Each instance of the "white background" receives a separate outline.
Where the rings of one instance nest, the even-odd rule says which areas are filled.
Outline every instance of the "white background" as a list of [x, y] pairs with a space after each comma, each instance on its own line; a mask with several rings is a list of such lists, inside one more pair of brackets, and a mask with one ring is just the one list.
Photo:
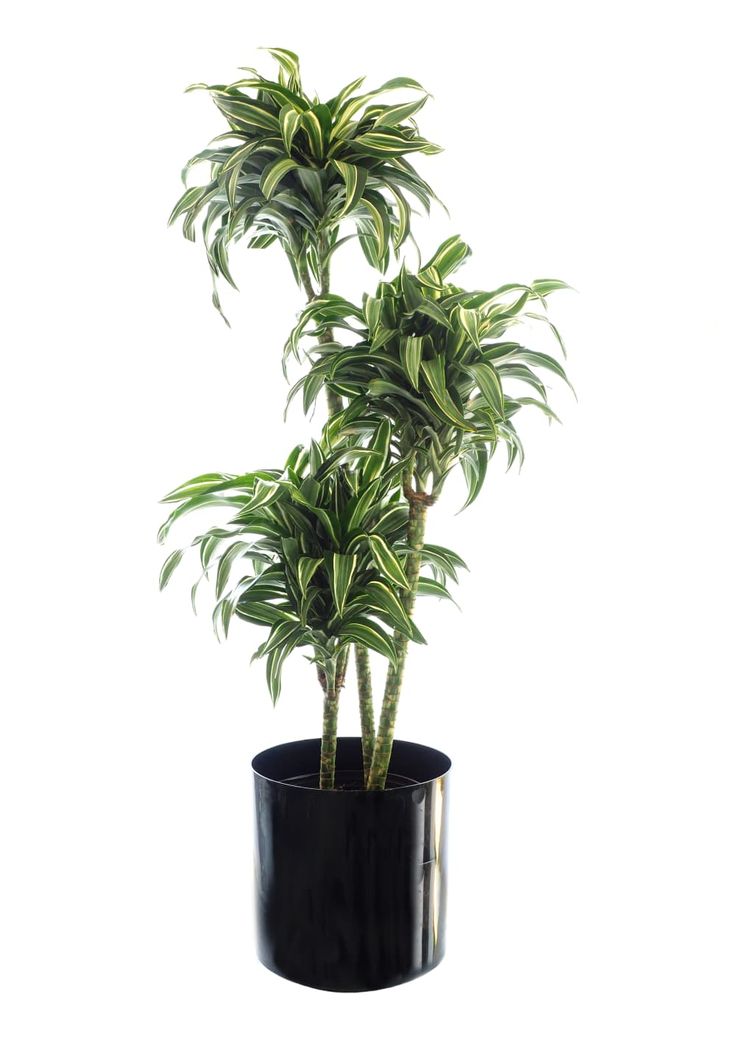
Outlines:
[[[41, 3], [11, 10], [3, 44], [3, 548], [2, 899], [0, 1052], [5, 1060], [170, 1060], [443, 1058], [471, 1053], [503, 1062], [730, 1061], [735, 1057], [734, 785], [732, 432], [734, 251], [731, 52], [724, 5], [544, 3], [420, 5], [139, 3]], [[259, 44], [290, 46], [302, 55], [305, 85], [326, 97], [362, 72], [372, 85], [399, 74], [415, 76], [434, 93], [420, 126], [447, 151], [419, 164], [453, 214], [436, 213], [416, 230], [425, 249], [460, 231], [476, 252], [458, 279], [469, 287], [560, 275], [578, 289], [553, 298], [554, 316], [567, 338], [579, 403], [554, 388], [563, 428], [529, 417], [521, 424], [529, 456], [521, 475], [496, 468], [481, 499], [459, 518], [460, 482], [432, 514], [429, 538], [455, 547], [472, 566], [458, 591], [462, 610], [424, 603], [420, 616], [430, 647], [412, 652], [397, 735], [439, 746], [454, 758], [448, 958], [431, 976], [382, 994], [335, 997], [286, 983], [261, 969], [253, 956], [250, 759], [261, 747], [319, 732], [319, 689], [299, 657], [287, 668], [283, 702], [271, 709], [261, 667], [247, 665], [259, 633], [242, 626], [224, 647], [190, 610], [186, 577], [158, 596], [157, 497], [191, 474], [274, 465], [310, 430], [297, 408], [284, 425], [280, 346], [301, 301], [278, 251], [235, 256], [242, 293], [226, 293], [231, 332], [211, 308], [203, 252], [164, 227], [184, 161], [224, 126], [206, 96], [181, 94], [191, 80], [232, 81], [239, 65], [269, 66]], [[351, 249], [336, 263], [334, 288], [354, 298], [374, 279]], [[357, 732], [353, 696], [343, 703], [341, 733]]]

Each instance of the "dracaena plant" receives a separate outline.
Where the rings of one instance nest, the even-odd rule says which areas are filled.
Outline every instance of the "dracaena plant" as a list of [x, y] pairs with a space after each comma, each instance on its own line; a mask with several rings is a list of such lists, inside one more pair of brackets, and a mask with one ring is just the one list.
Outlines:
[[[235, 511], [226, 522], [200, 533], [190, 545], [198, 552], [202, 573], [192, 587], [193, 606], [201, 581], [212, 581], [215, 597], [213, 619], [216, 631], [226, 637], [233, 617], [268, 628], [268, 635], [252, 658], [265, 658], [268, 684], [274, 703], [279, 698], [283, 662], [297, 648], [309, 649], [324, 696], [320, 785], [329, 789], [334, 782], [338, 706], [351, 644], [378, 652], [396, 666], [395, 630], [408, 640], [425, 641], [405, 608], [403, 596], [410, 588], [402, 557], [407, 542], [408, 508], [398, 483], [399, 467], [390, 461], [388, 424], [372, 447], [342, 448], [328, 456], [318, 444], [293, 449], [283, 469], [266, 469], [243, 475], [206, 474], [185, 482], [163, 499], [175, 507], [159, 531], [160, 541], [165, 541], [176, 522], [196, 510], [221, 505]], [[426, 561], [435, 576], [422, 579], [422, 592], [445, 596], [444, 571], [454, 571], [453, 555], [431, 546]], [[177, 549], [166, 558], [159, 581], [163, 589], [182, 560], [184, 549]], [[367, 782], [373, 755], [373, 724], [363, 734], [364, 771]]]
[[[170, 224], [182, 217], [184, 235], [192, 241], [200, 228], [214, 282], [213, 300], [220, 310], [215, 280], [220, 276], [234, 287], [228, 253], [231, 245], [246, 237], [249, 247], [264, 248], [278, 241], [287, 256], [297, 282], [310, 297], [329, 291], [331, 257], [342, 243], [356, 234], [369, 264], [383, 271], [411, 234], [412, 202], [428, 210], [434, 193], [406, 157], [415, 153], [432, 154], [441, 149], [420, 136], [413, 116], [422, 108], [428, 96], [414, 79], [399, 76], [368, 92], [360, 91], [364, 79], [359, 77], [323, 103], [303, 90], [298, 56], [285, 49], [267, 49], [279, 65], [278, 81], [269, 80], [251, 68], [243, 68], [248, 76], [229, 84], [190, 86], [208, 92], [230, 128], [214, 138], [209, 147], [193, 156], [182, 173], [186, 185], [191, 169], [201, 163], [210, 170], [207, 182], [186, 189], [171, 213]], [[382, 98], [396, 90], [408, 90], [416, 99], [387, 103]], [[340, 236], [345, 222], [352, 222], [355, 232]]]
[[[357, 305], [331, 292], [331, 260], [339, 245], [355, 234], [370, 264], [383, 274], [411, 234], [412, 201], [428, 209], [434, 193], [406, 158], [413, 153], [431, 154], [440, 149], [420, 136], [413, 118], [428, 98], [413, 79], [397, 78], [368, 93], [359, 78], [323, 103], [304, 93], [297, 55], [285, 49], [268, 49], [280, 68], [276, 82], [246, 68], [247, 77], [228, 85], [192, 86], [208, 90], [230, 127], [190, 161], [183, 178], [197, 162], [210, 168], [207, 183], [186, 190], [173, 211], [191, 240], [200, 228], [214, 280], [221, 276], [234, 286], [227, 257], [230, 246], [244, 237], [254, 249], [280, 243], [309, 301], [283, 351], [310, 366], [288, 398], [301, 392], [306, 413], [324, 392], [329, 415], [320, 446], [294, 450], [284, 468], [236, 476], [202, 476], [183, 485], [164, 499], [177, 506], [161, 529], [162, 540], [179, 517], [204, 506], [228, 506], [236, 511], [227, 523], [196, 537], [205, 581], [214, 574], [216, 628], [226, 633], [233, 616], [270, 628], [255, 656], [265, 656], [271, 696], [278, 697], [283, 661], [297, 646], [309, 649], [325, 694], [320, 784], [330, 788], [334, 780], [337, 710], [351, 644], [355, 655], [366, 787], [380, 790], [386, 783], [408, 643], [423, 640], [412, 618], [418, 594], [450, 597], [446, 584], [466, 565], [451, 549], [425, 543], [426, 516], [454, 466], [461, 464], [468, 486], [468, 505], [478, 496], [499, 443], [506, 445], [509, 466], [524, 459], [514, 417], [530, 404], [554, 419], [541, 371], [568, 382], [559, 360], [508, 337], [516, 325], [543, 320], [561, 347], [560, 335], [546, 316], [546, 295], [567, 285], [553, 279], [467, 292], [447, 280], [471, 252], [459, 237], [448, 239], [416, 274], [402, 265], [397, 277]], [[376, 730], [369, 653], [374, 650], [388, 659], [388, 671]], [[397, 88], [421, 94], [408, 102], [385, 102], [382, 95]], [[184, 553], [177, 549], [164, 564], [160, 581], [165, 586]], [[245, 564], [246, 572], [231, 586], [231, 575]]]
[[[311, 360], [311, 370], [293, 387], [290, 398], [302, 391], [305, 412], [309, 412], [322, 388], [329, 387], [346, 401], [346, 407], [332, 417], [326, 429], [330, 438], [369, 438], [388, 424], [402, 475], [403, 491], [409, 505], [406, 609], [410, 614], [418, 583], [428, 506], [437, 501], [449, 472], [460, 462], [469, 488], [466, 506], [475, 500], [485, 480], [488, 464], [500, 441], [505, 443], [509, 467], [525, 453], [512, 418], [525, 406], [534, 406], [550, 419], [557, 419], [547, 400], [547, 390], [537, 368], [568, 382], [564, 368], [555, 357], [509, 339], [507, 333], [531, 321], [545, 322], [565, 354], [559, 333], [547, 316], [547, 295], [568, 285], [553, 279], [536, 280], [530, 284], [509, 283], [492, 291], [464, 290], [446, 280], [470, 255], [470, 248], [457, 236], [445, 241], [426, 265], [414, 275], [404, 267], [392, 282], [381, 282], [375, 296], [364, 296], [362, 308], [331, 294], [313, 301], [302, 314], [286, 346], [286, 353]], [[387, 773], [408, 642], [404, 632], [396, 631], [396, 659], [390, 663], [379, 722], [370, 783], [382, 784]], [[357, 342], [308, 345], [311, 337], [320, 337], [327, 322], [330, 329], [357, 336]], [[508, 384], [522, 384], [530, 393], [509, 395]]]

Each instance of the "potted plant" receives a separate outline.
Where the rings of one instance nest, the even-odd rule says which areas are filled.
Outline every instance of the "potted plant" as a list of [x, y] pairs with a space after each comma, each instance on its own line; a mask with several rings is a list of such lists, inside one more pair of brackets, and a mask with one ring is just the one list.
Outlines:
[[[195, 537], [202, 573], [192, 590], [192, 604], [202, 579], [215, 587], [214, 628], [226, 637], [233, 618], [264, 627], [265, 637], [253, 657], [265, 660], [269, 693], [278, 700], [284, 659], [301, 648], [315, 669], [323, 705], [322, 737], [278, 746], [254, 757], [257, 909], [260, 959], [278, 974], [314, 987], [349, 991], [389, 987], [430, 970], [443, 958], [445, 937], [447, 801], [450, 761], [441, 751], [393, 738], [408, 646], [424, 639], [413, 618], [417, 596], [451, 597], [448, 585], [466, 565], [452, 549], [425, 541], [427, 515], [452, 470], [459, 465], [468, 484], [467, 506], [482, 489], [489, 460], [502, 443], [510, 466], [524, 457], [513, 419], [527, 405], [553, 419], [543, 374], [568, 381], [560, 360], [513, 339], [516, 327], [529, 320], [547, 322], [556, 343], [562, 342], [547, 316], [547, 295], [567, 285], [553, 279], [506, 285], [491, 291], [462, 289], [450, 279], [471, 253], [460, 237], [450, 237], [414, 273], [404, 263], [357, 306], [331, 290], [332, 257], [344, 241], [356, 236], [370, 265], [384, 275], [411, 233], [412, 204], [429, 209], [434, 194], [407, 157], [440, 150], [420, 135], [413, 117], [428, 98], [416, 81], [400, 77], [366, 93], [359, 78], [324, 103], [303, 93], [297, 55], [284, 49], [268, 49], [278, 64], [278, 80], [269, 80], [252, 70], [232, 85], [205, 86], [230, 127], [187, 165], [204, 164], [209, 179], [184, 191], [172, 214], [191, 240], [200, 229], [213, 277], [235, 285], [228, 264], [228, 246], [243, 237], [255, 249], [280, 244], [308, 301], [284, 347], [284, 359], [305, 368], [287, 398], [301, 397], [305, 413], [324, 395], [329, 413], [319, 440], [293, 449], [281, 466], [239, 474], [200, 474], [165, 497], [174, 507], [158, 534], [162, 542], [182, 516], [213, 506], [228, 508], [227, 518]], [[337, 739], [339, 703], [351, 652], [355, 659], [361, 737]], [[377, 720], [374, 715], [371, 659], [375, 652], [389, 661]], [[161, 587], [166, 585], [185, 552], [177, 548], [162, 565]], [[386, 102], [384, 95], [400, 88], [419, 95], [407, 102]]]

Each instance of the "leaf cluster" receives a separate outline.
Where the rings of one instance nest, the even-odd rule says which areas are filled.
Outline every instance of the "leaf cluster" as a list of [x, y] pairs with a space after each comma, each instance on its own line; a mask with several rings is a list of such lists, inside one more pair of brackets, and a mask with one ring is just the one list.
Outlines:
[[[303, 311], [287, 343], [284, 353], [312, 363], [308, 373], [293, 387], [288, 400], [301, 392], [305, 411], [309, 411], [324, 386], [346, 399], [346, 408], [332, 419], [328, 429], [335, 436], [375, 432], [377, 424], [388, 421], [399, 458], [410, 460], [417, 484], [423, 491], [430, 482], [436, 498], [450, 470], [459, 460], [470, 489], [466, 506], [476, 498], [485, 478], [488, 463], [500, 441], [506, 445], [509, 467], [525, 453], [512, 419], [523, 407], [534, 406], [551, 419], [558, 419], [548, 403], [547, 387], [538, 370], [569, 383], [563, 365], [555, 357], [506, 338], [511, 329], [531, 320], [546, 322], [565, 354], [559, 334], [547, 316], [547, 295], [568, 285], [553, 279], [536, 280], [530, 284], [510, 283], [491, 291], [465, 290], [446, 279], [468, 258], [471, 249], [457, 235], [445, 241], [417, 274], [402, 267], [396, 279], [379, 283], [375, 296], [364, 296], [361, 307], [332, 294], [315, 299]], [[309, 344], [328, 328], [351, 332], [356, 340], [348, 345], [336, 342]], [[507, 388], [511, 381], [525, 385], [528, 393], [510, 395]]]
[[[230, 127], [188, 162], [182, 174], [185, 186], [192, 168], [201, 163], [210, 169], [207, 182], [186, 189], [171, 212], [170, 223], [182, 218], [184, 236], [192, 240], [201, 232], [213, 278], [222, 277], [235, 287], [229, 264], [229, 248], [245, 236], [250, 247], [264, 248], [278, 240], [286, 253], [296, 279], [308, 290], [324, 287], [326, 269], [336, 248], [352, 236], [338, 237], [342, 221], [353, 219], [361, 246], [369, 264], [385, 272], [392, 250], [396, 253], [411, 233], [412, 201], [428, 210], [434, 194], [406, 157], [414, 153], [431, 154], [441, 150], [420, 135], [414, 118], [428, 98], [421, 85], [411, 78], [397, 77], [370, 91], [361, 91], [363, 77], [352, 82], [324, 103], [304, 92], [297, 55], [285, 49], [267, 49], [279, 65], [278, 81], [269, 80], [251, 68], [243, 68], [247, 76], [229, 84], [190, 86], [207, 91]], [[420, 94], [416, 99], [397, 104], [380, 101], [385, 94], [401, 89]]]
[[[408, 507], [399, 487], [400, 467], [390, 458], [390, 434], [385, 425], [366, 448], [345, 447], [328, 455], [318, 443], [294, 448], [283, 469], [262, 470], [241, 476], [207, 474], [188, 481], [163, 498], [175, 506], [158, 535], [163, 542], [176, 522], [193, 511], [212, 506], [225, 506], [235, 510], [230, 520], [196, 537], [191, 545], [198, 550], [202, 573], [192, 589], [192, 603], [203, 578], [214, 583], [216, 600], [213, 617], [216, 632], [227, 635], [233, 616], [270, 629], [254, 656], [266, 659], [268, 685], [274, 702], [279, 695], [283, 662], [296, 647], [308, 647], [328, 685], [336, 681], [341, 653], [352, 643], [377, 651], [395, 663], [394, 630], [415, 641], [425, 641], [403, 606], [401, 592], [408, 589], [405, 565]], [[462, 560], [450, 551], [431, 545], [423, 559], [433, 575], [422, 579], [422, 592], [447, 597], [446, 577], [455, 578]], [[185, 553], [176, 549], [162, 567], [160, 582], [163, 589]]]

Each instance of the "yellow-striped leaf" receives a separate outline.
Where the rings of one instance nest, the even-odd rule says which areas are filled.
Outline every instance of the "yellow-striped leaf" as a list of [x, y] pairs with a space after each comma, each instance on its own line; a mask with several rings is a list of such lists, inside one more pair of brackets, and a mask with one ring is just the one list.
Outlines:
[[270, 199], [281, 180], [290, 172], [298, 168], [298, 164], [290, 158], [281, 158], [275, 160], [267, 165], [263, 172], [260, 183], [261, 190], [266, 197]]
[[300, 557], [298, 564], [297, 579], [302, 595], [306, 594], [307, 589], [315, 573], [323, 563], [323, 558]]
[[419, 151], [425, 154], [439, 153], [442, 149], [420, 137], [406, 138], [397, 133], [379, 132], [370, 132], [354, 138], [352, 142], [360, 152], [379, 158], [398, 158], [409, 152]]
[[357, 556], [353, 554], [344, 554], [332, 553], [329, 559], [327, 569], [328, 577], [337, 614], [342, 617], [357, 563]]
[[487, 403], [498, 417], [503, 418], [504, 414], [504, 394], [500, 378], [494, 368], [487, 364], [475, 364], [467, 367], [469, 372], [474, 379]]
[[419, 382], [420, 368], [422, 359], [423, 339], [421, 336], [409, 336], [402, 339], [400, 350], [401, 363], [407, 376], [416, 390], [419, 390]]
[[470, 247], [461, 239], [459, 235], [455, 235], [444, 241], [439, 247], [428, 263], [423, 267], [422, 271], [435, 268], [443, 278], [450, 276], [472, 253]]
[[411, 117], [423, 108], [430, 96], [426, 95], [418, 100], [388, 108], [381, 114], [376, 124], [377, 127], [386, 128], [397, 126], [407, 119]]
[[313, 108], [302, 113], [302, 126], [306, 133], [308, 139], [311, 152], [318, 159], [322, 159], [324, 155], [325, 144], [323, 128], [318, 116]]
[[358, 643], [387, 657], [392, 664], [396, 665], [397, 661], [395, 648], [392, 638], [377, 624], [366, 618], [356, 621], [352, 621], [345, 624], [340, 628], [340, 637], [349, 641]]
[[159, 580], [159, 585], [160, 591], [164, 589], [168, 583], [173, 573], [179, 564], [183, 556], [183, 550], [179, 549], [171, 553], [164, 563], [161, 570]]
[[473, 344], [476, 350], [480, 351], [480, 321], [478, 311], [474, 309], [460, 306], [457, 311], [460, 325], [463, 330]]
[[369, 538], [369, 544], [375, 564], [381, 573], [391, 580], [407, 590], [410, 588], [403, 566], [384, 538], [379, 535], [371, 534]]
[[421, 362], [421, 370], [426, 380], [433, 398], [439, 409], [448, 422], [469, 431], [470, 426], [463, 418], [462, 412], [458, 409], [447, 390], [446, 384], [444, 359], [440, 356], [430, 359]]
[[301, 125], [301, 113], [291, 106], [285, 106], [280, 111], [279, 118], [281, 134], [287, 153], [290, 154], [293, 140]]
[[218, 108], [225, 116], [238, 124], [278, 132], [280, 129], [278, 117], [263, 105], [242, 96], [235, 96], [220, 92], [212, 92], [212, 97]]
[[345, 185], [345, 202], [338, 216], [345, 216], [354, 208], [361, 199], [366, 183], [367, 171], [362, 167], [338, 160], [333, 160], [333, 164], [340, 174]]

